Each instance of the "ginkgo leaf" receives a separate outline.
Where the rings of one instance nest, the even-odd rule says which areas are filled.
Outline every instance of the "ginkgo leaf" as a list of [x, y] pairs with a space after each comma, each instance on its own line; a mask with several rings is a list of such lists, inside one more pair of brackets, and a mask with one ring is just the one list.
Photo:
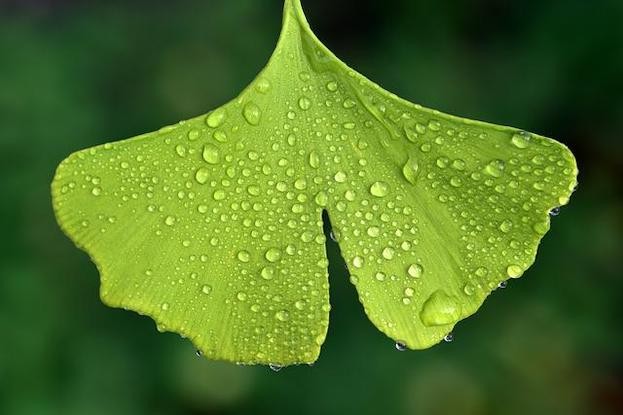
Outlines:
[[206, 357], [238, 362], [284, 365], [316, 361], [329, 323], [328, 277], [322, 214], [327, 212], [360, 299], [370, 320], [385, 334], [409, 349], [424, 349], [440, 341], [462, 319], [474, 313], [500, 281], [518, 277], [533, 263], [538, 243], [549, 228], [549, 211], [567, 203], [576, 183], [577, 168], [573, 156], [564, 145], [545, 137], [511, 128], [451, 116], [407, 102], [379, 87], [338, 60], [313, 34], [303, 14], [299, 0], [286, 0], [281, 38], [267, 66], [236, 99], [209, 113], [138, 137], [73, 153], [60, 164], [52, 185], [53, 203], [59, 224], [71, 239], [91, 256], [101, 273], [101, 298], [107, 305], [133, 310], [153, 318], [161, 330], [174, 331], [190, 339]]

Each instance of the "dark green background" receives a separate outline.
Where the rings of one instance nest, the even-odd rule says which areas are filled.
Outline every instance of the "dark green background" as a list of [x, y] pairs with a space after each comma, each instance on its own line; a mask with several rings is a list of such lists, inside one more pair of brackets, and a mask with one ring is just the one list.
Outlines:
[[402, 353], [367, 321], [333, 246], [330, 277], [333, 309], [328, 337], [317, 364], [272, 372], [264, 367], [242, 367], [198, 359], [189, 343], [172, 334], [158, 334], [152, 321], [129, 312], [107, 308], [99, 302], [97, 268], [57, 229], [50, 205], [49, 186], [56, 164], [75, 150], [146, 132], [208, 111], [235, 96], [264, 65], [277, 38], [281, 17], [281, 0], [158, 1], [1, 1], [0, 8], [0, 414], [328, 414], [608, 414], [623, 413], [622, 256], [622, 208], [621, 189], [623, 114], [623, 2], [619, 0], [498, 1], [476, 0], [462, 3], [427, 0], [348, 1], [344, 0], [303, 0], [310, 21], [320, 38], [352, 67], [407, 99], [450, 113], [526, 129], [559, 139], [576, 153], [581, 173], [579, 189], [557, 219], [541, 245], [536, 264], [520, 279], [492, 295], [477, 315], [457, 325], [454, 342], [425, 351]]

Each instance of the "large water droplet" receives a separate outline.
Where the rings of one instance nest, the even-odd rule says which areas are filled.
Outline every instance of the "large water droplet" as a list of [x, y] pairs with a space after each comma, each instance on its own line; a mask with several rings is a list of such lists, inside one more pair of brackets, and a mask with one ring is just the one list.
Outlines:
[[420, 278], [423, 274], [424, 270], [422, 266], [418, 264], [411, 264], [408, 269], [407, 271], [408, 275], [414, 278]]
[[281, 310], [275, 313], [275, 318], [280, 321], [284, 322], [288, 320], [289, 318], [289, 312], [285, 310]]
[[317, 193], [314, 199], [315, 203], [319, 206], [323, 207], [327, 205], [328, 201], [328, 197], [326, 193], [323, 191], [321, 191]]
[[414, 185], [416, 184], [419, 171], [419, 165], [416, 159], [410, 156], [409, 158], [403, 167], [402, 171], [405, 178], [408, 182]]
[[251, 257], [249, 252], [244, 250], [240, 251], [239, 251], [237, 255], [238, 260], [244, 263], [245, 263], [249, 262]]
[[516, 264], [512, 264], [507, 267], [507, 275], [511, 278], [518, 278], [522, 275], [524, 271], [522, 267]]
[[300, 98], [298, 102], [299, 106], [302, 110], [308, 110], [310, 109], [312, 104], [310, 99], [304, 96]]
[[484, 172], [491, 176], [498, 178], [502, 176], [505, 166], [505, 164], [503, 160], [493, 160], [484, 168]]
[[529, 146], [530, 134], [526, 132], [522, 131], [513, 134], [511, 140], [512, 144], [516, 147], [522, 149], [526, 148]]
[[455, 297], [448, 295], [444, 290], [436, 290], [424, 303], [422, 309], [420, 312], [420, 318], [424, 325], [429, 326], [437, 326], [455, 323], [461, 317], [461, 308], [460, 304]]
[[380, 181], [376, 181], [370, 188], [370, 194], [376, 197], [384, 197], [388, 194], [389, 190], [389, 186], [386, 182]]
[[318, 154], [314, 151], [311, 151], [309, 155], [309, 165], [314, 168], [318, 168], [320, 163], [320, 158]]
[[206, 123], [209, 127], [214, 128], [216, 128], [223, 124], [227, 116], [226, 110], [224, 108], [220, 108], [215, 110], [208, 115], [206, 119]]
[[204, 168], [201, 168], [196, 171], [195, 178], [199, 184], [204, 184], [208, 181], [209, 177], [209, 173], [208, 169]]
[[265, 258], [270, 262], [276, 262], [280, 260], [281, 256], [281, 251], [275, 248], [271, 248], [267, 250], [265, 254]]
[[259, 125], [261, 118], [262, 114], [261, 110], [259, 106], [253, 102], [248, 102], [243, 109], [243, 115], [247, 122], [251, 125], [255, 126]]
[[219, 161], [220, 156], [219, 151], [219, 150], [215, 145], [211, 144], [206, 144], [204, 147], [202, 155], [204, 160], [208, 163], [211, 164], [217, 164]]

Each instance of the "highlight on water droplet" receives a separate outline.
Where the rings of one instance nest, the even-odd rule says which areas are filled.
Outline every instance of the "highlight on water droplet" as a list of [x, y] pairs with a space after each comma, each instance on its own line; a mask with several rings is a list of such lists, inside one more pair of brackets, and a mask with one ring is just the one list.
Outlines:
[[528, 133], [524, 131], [520, 131], [513, 134], [511, 138], [511, 143], [516, 147], [520, 149], [524, 149], [528, 147], [529, 145], [529, 141], [531, 137], [530, 133]]
[[395, 345], [395, 349], [400, 352], [403, 352], [408, 349], [407, 348], [405, 344], [402, 342], [396, 342]]
[[408, 275], [414, 278], [420, 278], [423, 274], [424, 271], [422, 266], [419, 264], [411, 264], [408, 269], [407, 271]]

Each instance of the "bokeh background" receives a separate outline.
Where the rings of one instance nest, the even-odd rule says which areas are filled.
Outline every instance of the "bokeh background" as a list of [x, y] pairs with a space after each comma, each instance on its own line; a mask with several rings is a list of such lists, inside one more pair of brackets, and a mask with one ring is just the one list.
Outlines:
[[536, 264], [520, 279], [493, 293], [478, 314], [456, 326], [455, 340], [422, 352], [401, 352], [367, 321], [334, 247], [330, 246], [332, 312], [328, 339], [315, 366], [292, 367], [275, 373], [264, 367], [240, 367], [196, 357], [191, 344], [172, 334], [158, 334], [151, 319], [106, 307], [98, 300], [98, 273], [85, 254], [75, 249], [55, 224], [50, 204], [49, 186], [56, 164], [75, 150], [146, 132], [208, 111], [235, 96], [264, 65], [276, 41], [281, 22], [281, 0], [128, 1], [0, 0], [0, 414], [8, 414], [339, 414], [623, 414], [622, 254], [623, 60], [623, 0], [474, 0], [462, 3], [433, 0], [387, 0], [383, 1], [303, 0], [310, 21], [320, 38], [350, 65], [395, 93], [418, 103], [458, 115], [514, 126], [554, 137], [568, 145], [577, 156], [581, 172], [579, 189], [552, 225], [541, 246]]

